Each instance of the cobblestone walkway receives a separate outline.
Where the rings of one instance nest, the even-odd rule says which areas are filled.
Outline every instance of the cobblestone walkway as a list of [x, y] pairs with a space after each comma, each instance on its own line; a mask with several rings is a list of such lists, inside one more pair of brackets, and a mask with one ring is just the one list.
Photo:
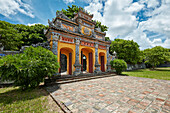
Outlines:
[[103, 78], [84, 81], [65, 84], [61, 84], [60, 86], [53, 86], [47, 87], [47, 91], [49, 91], [54, 98], [55, 99], [62, 102], [74, 113], [170, 113], [170, 81], [143, 78], [124, 76], [113, 76], [111, 77]]

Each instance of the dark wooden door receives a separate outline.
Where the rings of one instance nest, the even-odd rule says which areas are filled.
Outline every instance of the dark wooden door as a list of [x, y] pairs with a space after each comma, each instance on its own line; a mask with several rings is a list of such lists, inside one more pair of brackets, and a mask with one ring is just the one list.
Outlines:
[[60, 70], [61, 74], [62, 72], [66, 72], [67, 70], [67, 56], [63, 54], [61, 54], [60, 59]]
[[105, 72], [104, 60], [104, 56], [101, 56], [101, 71], [104, 72]]
[[69, 75], [72, 75], [72, 53], [69, 53]]
[[81, 71], [83, 71], [83, 51], [81, 51], [81, 62], [82, 68], [81, 66]]
[[93, 73], [93, 57], [92, 53], [89, 53], [89, 72], [92, 73]]

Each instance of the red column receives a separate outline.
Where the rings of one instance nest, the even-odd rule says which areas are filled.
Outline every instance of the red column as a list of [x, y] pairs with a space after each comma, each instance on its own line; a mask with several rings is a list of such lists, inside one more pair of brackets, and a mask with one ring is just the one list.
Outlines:
[[93, 73], [93, 58], [92, 53], [89, 53], [89, 72], [92, 73]]
[[104, 72], [105, 72], [104, 60], [104, 56], [101, 56], [101, 71]]
[[72, 75], [72, 53], [69, 53], [69, 75]]
[[81, 51], [81, 62], [82, 68], [81, 66], [81, 71], [83, 71], [83, 51]]

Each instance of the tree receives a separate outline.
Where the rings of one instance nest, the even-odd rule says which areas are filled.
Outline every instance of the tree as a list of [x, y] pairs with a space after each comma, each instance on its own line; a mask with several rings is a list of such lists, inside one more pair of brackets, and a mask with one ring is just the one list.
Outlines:
[[117, 54], [117, 56], [119, 59], [123, 59], [125, 62], [135, 64], [141, 61], [141, 57], [140, 59], [142, 52], [140, 52], [139, 45], [135, 42], [132, 40], [114, 39], [116, 40], [112, 41], [110, 48], [110, 53], [114, 52], [114, 50]]
[[[71, 19], [74, 18], [74, 13], [78, 13], [79, 9], [78, 6], [74, 5], [71, 6], [73, 7], [68, 6], [68, 9], [64, 10], [66, 9], [62, 9], [62, 11], [67, 17]], [[100, 21], [96, 21], [96, 23], [95, 28], [99, 28], [97, 27], [101, 28], [102, 33], [103, 32], [108, 30], [108, 27], [104, 25], [103, 24], [102, 26]], [[60, 12], [58, 9], [57, 12]], [[82, 9], [83, 9], [83, 8], [82, 7]]]
[[44, 82], [44, 78], [48, 76], [48, 77], [52, 77], [57, 71], [58, 67], [59, 69], [59, 64], [58, 64], [56, 55], [54, 55], [51, 51], [41, 47], [33, 48], [35, 47], [30, 47], [23, 51], [25, 52], [21, 54], [12, 55], [8, 55], [0, 59], [0, 76], [3, 81], [8, 80], [14, 81], [14, 83], [16, 86], [20, 86], [23, 90], [29, 88], [29, 87], [33, 88], [38, 86], [41, 83], [39, 82]]
[[103, 24], [102, 26], [100, 21], [96, 21], [96, 23], [95, 28], [99, 28], [97, 27], [101, 28], [102, 33], [103, 32], [108, 30], [108, 27], [104, 25]]
[[146, 61], [144, 62], [150, 63], [152, 65], [153, 69], [158, 65], [165, 62], [166, 61], [170, 61], [170, 54], [169, 50], [160, 46], [157, 46], [151, 49], [146, 49], [144, 50], [145, 58]]
[[127, 64], [124, 60], [118, 59], [116, 59], [110, 62], [112, 68], [115, 68], [117, 74], [121, 74], [123, 70], [125, 70], [127, 68]]
[[110, 41], [110, 38], [109, 37], [105, 37], [105, 41]]
[[[74, 5], [71, 6], [73, 7], [68, 6], [68, 9], [64, 10], [63, 8], [62, 11], [67, 17], [71, 19], [74, 18], [74, 13], [78, 13], [79, 9], [78, 6]], [[60, 12], [58, 9], [57, 12]]]
[[19, 24], [16, 25], [14, 24], [9, 23], [4, 21], [0, 21], [0, 41], [4, 47], [5, 50], [18, 50], [22, 47], [21, 46], [27, 45], [30, 46], [31, 44], [35, 44], [39, 42], [43, 42], [47, 41], [47, 39], [44, 34], [43, 31], [44, 29], [48, 29], [46, 28], [48, 27], [41, 24], [37, 24], [30, 26]]

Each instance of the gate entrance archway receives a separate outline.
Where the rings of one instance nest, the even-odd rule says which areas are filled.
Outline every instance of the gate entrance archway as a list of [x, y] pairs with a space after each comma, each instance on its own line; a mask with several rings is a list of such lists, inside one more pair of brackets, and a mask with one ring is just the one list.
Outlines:
[[81, 49], [81, 66], [82, 64], [81, 71], [82, 71], [86, 70], [87, 72], [92, 73], [93, 73], [93, 50], [88, 48], [85, 48]]
[[61, 75], [63, 75], [67, 74], [72, 75], [72, 71], [73, 65], [72, 56], [73, 52], [71, 48], [61, 48], [60, 51], [60, 71]]
[[106, 57], [105, 59], [105, 53], [101, 52], [99, 54], [99, 64], [101, 65], [100, 68], [102, 72], [105, 72], [105, 65], [106, 59], [105, 61]]

